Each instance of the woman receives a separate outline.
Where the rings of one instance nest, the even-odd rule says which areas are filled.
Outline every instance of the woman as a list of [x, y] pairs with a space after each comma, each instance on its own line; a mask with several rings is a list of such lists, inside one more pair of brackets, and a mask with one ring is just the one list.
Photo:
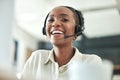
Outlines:
[[31, 77], [35, 80], [35, 79], [44, 80], [69, 80], [69, 75], [68, 69], [69, 71], [69, 66], [70, 66], [72, 62], [77, 61], [84, 63], [101, 63], [101, 58], [95, 55], [89, 55], [80, 53], [77, 48], [76, 48], [72, 46], [72, 42], [81, 34], [84, 28], [84, 20], [82, 15], [81, 12], [71, 7], [65, 6], [59, 6], [57, 7], [56, 7], [49, 12], [45, 20], [45, 21], [43, 29], [43, 34], [46, 35], [49, 40], [52, 44], [53, 45], [53, 49], [49, 51], [50, 50], [38, 50], [32, 53], [31, 57], [29, 59], [26, 63], [22, 73], [21, 78], [27, 78]]

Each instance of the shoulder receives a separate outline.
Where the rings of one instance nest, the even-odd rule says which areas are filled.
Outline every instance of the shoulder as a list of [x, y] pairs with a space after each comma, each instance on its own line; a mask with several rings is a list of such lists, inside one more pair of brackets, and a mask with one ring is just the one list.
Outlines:
[[87, 62], [96, 63], [102, 63], [102, 59], [97, 55], [93, 54], [82, 54], [82, 60]]
[[47, 59], [49, 55], [49, 50], [35, 50], [37, 51], [33, 51], [31, 55], [27, 61], [26, 60], [25, 66], [35, 67], [33, 66], [35, 65], [36, 66], [40, 64], [45, 62]]
[[48, 55], [49, 51], [50, 50], [35, 50], [37, 51], [33, 51], [31, 56], [39, 56], [44, 55]]
[[76, 58], [84, 63], [102, 63], [102, 59], [97, 55], [93, 54], [87, 54], [81, 53], [76, 47], [76, 51], [75, 54], [76, 52], [75, 58]]
[[43, 64], [47, 58], [49, 54], [49, 50], [37, 50], [33, 52], [32, 52], [31, 56], [29, 58], [26, 62], [24, 66], [25, 70], [29, 70], [29, 71], [33, 69], [37, 69], [38, 65]]
[[[23, 70], [21, 74], [21, 79], [28, 76], [28, 75], [34, 75], [34, 77], [36, 73], [39, 66], [43, 64], [44, 64], [44, 63], [47, 58], [49, 54], [49, 50], [37, 50], [33, 52], [32, 53], [30, 57], [26, 62], [24, 66]], [[34, 73], [35, 74], [33, 74], [33, 73]]]
[[30, 61], [32, 59], [33, 60], [34, 59], [38, 59], [36, 60], [41, 59], [46, 59], [48, 56], [50, 51], [48, 50], [35, 50], [37, 51], [33, 51], [30, 57]]

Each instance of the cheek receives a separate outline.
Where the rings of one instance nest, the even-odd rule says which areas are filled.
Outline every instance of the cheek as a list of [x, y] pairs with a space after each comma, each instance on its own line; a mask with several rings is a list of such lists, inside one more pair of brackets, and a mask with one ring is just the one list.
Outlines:
[[69, 29], [69, 32], [73, 34], [75, 33], [75, 31], [76, 23], [74, 19], [70, 21], [68, 25]]
[[75, 24], [72, 28], [73, 32], [75, 32]]
[[70, 26], [69, 30], [71, 33], [75, 33], [75, 25], [71, 25], [73, 26]]

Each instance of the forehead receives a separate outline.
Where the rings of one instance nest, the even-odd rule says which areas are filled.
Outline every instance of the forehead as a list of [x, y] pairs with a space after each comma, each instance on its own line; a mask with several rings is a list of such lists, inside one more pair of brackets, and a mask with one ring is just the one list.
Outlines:
[[71, 10], [65, 7], [57, 7], [51, 10], [49, 15], [54, 15], [52, 16], [56, 15], [59, 15], [64, 14], [69, 16], [73, 16], [74, 14]]

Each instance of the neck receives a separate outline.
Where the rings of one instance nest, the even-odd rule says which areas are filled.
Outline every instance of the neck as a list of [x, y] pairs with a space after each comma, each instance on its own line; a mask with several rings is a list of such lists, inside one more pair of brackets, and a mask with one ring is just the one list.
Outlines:
[[66, 46], [62, 47], [55, 47], [54, 45], [54, 58], [57, 63], [58, 61], [59, 66], [61, 66], [67, 64], [73, 56], [74, 54], [74, 48], [71, 46], [64, 47]]

